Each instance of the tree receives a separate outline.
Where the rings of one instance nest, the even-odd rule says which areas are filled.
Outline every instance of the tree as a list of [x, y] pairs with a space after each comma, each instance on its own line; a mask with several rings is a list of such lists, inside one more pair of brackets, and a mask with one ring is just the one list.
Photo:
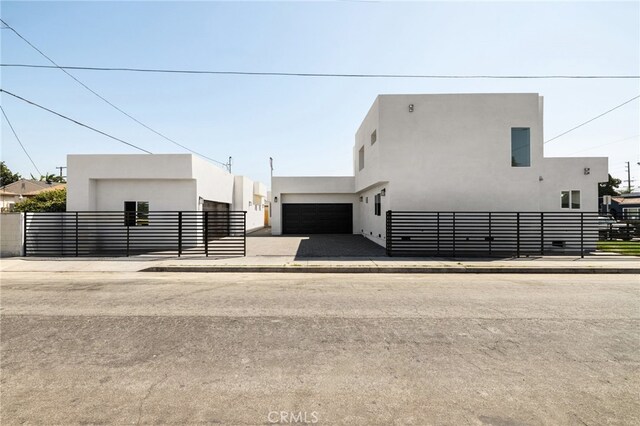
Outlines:
[[41, 193], [29, 198], [15, 204], [14, 209], [16, 211], [41, 212], [62, 212], [66, 211], [66, 195], [67, 193], [66, 188], [61, 188], [41, 192]]
[[613, 178], [609, 173], [608, 177], [608, 181], [599, 183], [598, 194], [599, 197], [606, 195], [614, 196], [620, 193], [615, 189], [618, 188], [622, 181], [619, 179]]
[[4, 186], [10, 184], [19, 180], [23, 177], [18, 173], [12, 173], [10, 169], [6, 165], [3, 160], [0, 164], [0, 174], [1, 172], [0, 181], [0, 186]]
[[34, 180], [44, 181], [49, 183], [54, 182], [61, 183], [65, 183], [65, 181], [63, 177], [58, 175], [51, 174], [47, 172], [45, 175], [41, 175], [39, 179], [36, 179], [31, 173], [31, 178]]

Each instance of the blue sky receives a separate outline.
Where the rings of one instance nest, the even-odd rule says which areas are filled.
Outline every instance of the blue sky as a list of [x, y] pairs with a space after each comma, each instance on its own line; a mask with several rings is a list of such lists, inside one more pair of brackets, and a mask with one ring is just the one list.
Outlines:
[[[640, 75], [640, 2], [435, 3], [361, 2], [16, 2], [2, 1], [1, 18], [61, 65], [332, 73], [582, 75], [589, 74]], [[428, 80], [169, 75], [72, 71], [75, 76], [118, 106], [156, 130], [208, 156], [223, 161], [231, 155], [234, 160], [233, 172], [269, 183], [269, 157], [274, 157], [275, 175], [351, 175], [354, 133], [378, 93], [538, 92], [545, 97], [545, 140], [640, 94], [640, 80]], [[112, 109], [59, 70], [1, 68], [1, 87], [156, 153], [181, 152], [181, 150]], [[3, 95], [1, 102], [17, 132], [41, 171], [55, 172], [69, 153], [135, 153], [133, 149]], [[633, 178], [640, 179], [640, 102], [635, 101], [545, 146], [545, 156], [608, 156], [611, 174], [625, 179], [624, 162], [631, 161]], [[45, 59], [5, 28], [1, 33], [1, 63], [47, 64]], [[22, 175], [37, 174], [2, 120], [2, 159]]]

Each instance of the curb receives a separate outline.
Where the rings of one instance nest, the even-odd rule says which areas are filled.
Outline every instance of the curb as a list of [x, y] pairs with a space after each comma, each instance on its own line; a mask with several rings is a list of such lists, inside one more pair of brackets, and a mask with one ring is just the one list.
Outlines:
[[319, 266], [248, 266], [244, 267], [232, 266], [157, 266], [143, 269], [139, 272], [214, 273], [346, 273], [350, 274], [357, 273], [413, 274], [441, 274], [448, 273], [497, 274], [640, 274], [640, 268], [595, 268], [591, 267], [549, 268], [542, 267], [538, 268], [524, 267], [366, 267], [338, 266], [323, 267]]

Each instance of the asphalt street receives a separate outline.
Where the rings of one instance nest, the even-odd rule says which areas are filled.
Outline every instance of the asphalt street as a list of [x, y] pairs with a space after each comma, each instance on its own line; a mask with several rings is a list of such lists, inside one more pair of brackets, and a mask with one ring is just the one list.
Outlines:
[[633, 275], [534, 275], [268, 274], [2, 272], [0, 287], [1, 329], [1, 424], [217, 424], [240, 425], [291, 424], [365, 425], [412, 424], [492, 425], [585, 424], [640, 424], [640, 277]]

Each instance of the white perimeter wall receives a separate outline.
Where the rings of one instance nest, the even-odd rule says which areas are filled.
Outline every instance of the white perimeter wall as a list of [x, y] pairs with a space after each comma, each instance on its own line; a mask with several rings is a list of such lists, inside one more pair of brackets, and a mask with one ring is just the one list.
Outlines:
[[0, 257], [22, 256], [23, 246], [23, 229], [22, 222], [23, 218], [22, 213], [2, 213], [0, 216]]

